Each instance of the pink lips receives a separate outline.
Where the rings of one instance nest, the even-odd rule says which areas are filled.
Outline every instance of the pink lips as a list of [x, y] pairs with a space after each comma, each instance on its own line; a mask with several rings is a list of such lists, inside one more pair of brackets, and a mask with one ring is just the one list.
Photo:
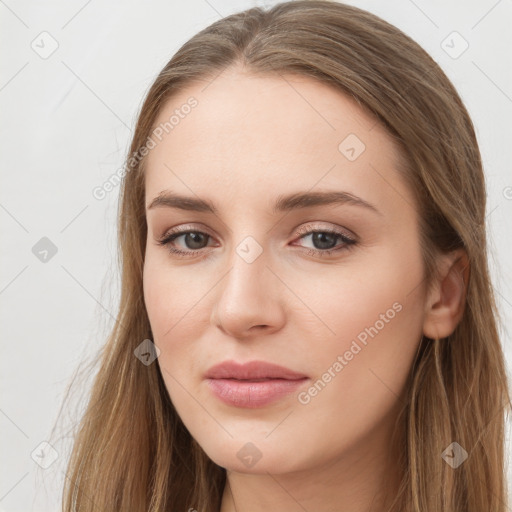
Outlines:
[[254, 361], [244, 364], [239, 364], [233, 361], [226, 361], [209, 369], [205, 376], [210, 389], [220, 400], [229, 405], [240, 407], [255, 408], [269, 404], [291, 393], [304, 384], [308, 377], [284, 367], [262, 361]]

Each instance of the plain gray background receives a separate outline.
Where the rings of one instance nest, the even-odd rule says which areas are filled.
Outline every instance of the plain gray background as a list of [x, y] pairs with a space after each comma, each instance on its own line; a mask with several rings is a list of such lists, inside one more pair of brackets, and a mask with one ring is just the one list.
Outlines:
[[[58, 511], [69, 439], [46, 446], [65, 390], [79, 362], [103, 344], [116, 311], [119, 287], [116, 277], [116, 214], [118, 189], [97, 201], [91, 192], [122, 166], [138, 110], [148, 86], [172, 55], [191, 36], [219, 18], [254, 5], [271, 6], [277, 2], [256, 2], [247, 0], [127, 1], [72, 0], [40, 3], [0, 0], [1, 48], [0, 104], [2, 110], [0, 216], [2, 239], [0, 286], [2, 341], [0, 416], [1, 450], [0, 511]], [[511, 30], [512, 4], [511, 0], [436, 1], [416, 0], [380, 1], [360, 0], [347, 3], [369, 10], [402, 29], [428, 51], [453, 81], [468, 109], [476, 127], [488, 182], [488, 222], [493, 280], [505, 328], [501, 332], [509, 369], [512, 358], [510, 327], [512, 319], [511, 253], [512, 211], [512, 149], [510, 123], [512, 116]], [[56, 460], [46, 470], [35, 462], [43, 454], [46, 461]]]

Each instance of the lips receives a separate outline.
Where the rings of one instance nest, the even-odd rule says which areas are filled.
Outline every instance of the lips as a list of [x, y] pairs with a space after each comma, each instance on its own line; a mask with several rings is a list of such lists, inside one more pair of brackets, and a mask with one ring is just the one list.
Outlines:
[[302, 386], [310, 379], [303, 374], [296, 372], [284, 367], [262, 361], [253, 361], [244, 364], [240, 364], [233, 361], [226, 361], [209, 369], [205, 374], [205, 378], [210, 389], [215, 396], [224, 403], [234, 407], [255, 408], [265, 406], [285, 397]]
[[289, 369], [275, 364], [262, 361], [252, 361], [244, 364], [240, 364], [233, 361], [226, 361], [210, 368], [206, 374], [206, 378], [217, 379], [257, 380], [279, 379], [294, 380], [305, 379], [306, 375], [295, 372]]

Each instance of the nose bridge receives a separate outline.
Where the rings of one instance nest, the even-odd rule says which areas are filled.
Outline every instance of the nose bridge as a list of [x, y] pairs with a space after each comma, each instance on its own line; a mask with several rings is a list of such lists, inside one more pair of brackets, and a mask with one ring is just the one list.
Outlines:
[[282, 320], [282, 311], [279, 305], [280, 301], [280, 289], [277, 285], [277, 279], [267, 267], [270, 262], [270, 252], [268, 248], [264, 248], [253, 236], [245, 236], [240, 243], [233, 245], [228, 260], [228, 272], [225, 274], [216, 297], [212, 313], [212, 321], [218, 325], [221, 329], [233, 335], [243, 336], [252, 326], [265, 326], [275, 328]]
[[265, 291], [265, 283], [267, 280], [269, 271], [266, 267], [269, 262], [269, 250], [264, 248], [254, 237], [249, 235], [242, 239], [242, 241], [233, 246], [229, 259], [229, 271], [225, 278], [226, 282], [222, 288], [222, 295], [224, 300], [244, 301], [246, 305], [257, 302], [262, 299], [262, 295]]

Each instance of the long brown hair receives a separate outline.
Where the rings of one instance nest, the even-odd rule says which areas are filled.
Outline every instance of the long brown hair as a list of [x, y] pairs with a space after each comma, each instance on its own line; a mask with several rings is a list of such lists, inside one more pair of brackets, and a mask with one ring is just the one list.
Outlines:
[[[449, 337], [441, 340], [422, 339], [408, 381], [406, 401], [397, 420], [402, 435], [401, 485], [392, 510], [403, 512], [505, 512], [508, 500], [504, 459], [505, 412], [511, 404], [503, 353], [497, 329], [499, 319], [487, 263], [486, 190], [482, 164], [473, 124], [455, 88], [434, 60], [417, 44], [398, 29], [365, 10], [326, 0], [300, 0], [278, 4], [269, 10], [254, 8], [229, 16], [210, 25], [186, 42], [165, 66], [149, 90], [139, 114], [121, 186], [118, 219], [119, 250], [121, 273], [121, 298], [115, 325], [97, 359], [99, 366], [86, 409], [74, 433], [74, 443], [66, 474], [63, 502], [64, 512], [122, 511], [137, 512], [196, 509], [200, 512], [218, 512], [227, 472], [211, 461], [187, 431], [170, 401], [158, 364], [144, 365], [133, 354], [139, 343], [153, 337], [144, 303], [142, 282], [147, 230], [145, 214], [144, 160], [139, 151], [147, 142], [161, 108], [172, 95], [194, 82], [211, 80], [229, 66], [242, 65], [252, 73], [277, 76], [292, 73], [311, 77], [348, 95], [386, 127], [402, 149], [403, 164], [399, 170], [415, 195], [421, 219], [421, 244], [427, 285], [434, 282], [436, 255], [461, 247], [466, 251], [471, 272], [466, 287], [466, 307], [460, 323]], [[454, 470], [443, 459], [442, 452], [455, 441], [469, 453], [466, 461]]]

